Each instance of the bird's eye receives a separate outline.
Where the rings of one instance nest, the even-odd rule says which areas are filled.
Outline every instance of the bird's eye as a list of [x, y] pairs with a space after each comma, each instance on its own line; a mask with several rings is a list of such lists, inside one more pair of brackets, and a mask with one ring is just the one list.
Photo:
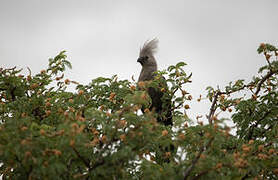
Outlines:
[[149, 57], [147, 56], [143, 57], [147, 60]]

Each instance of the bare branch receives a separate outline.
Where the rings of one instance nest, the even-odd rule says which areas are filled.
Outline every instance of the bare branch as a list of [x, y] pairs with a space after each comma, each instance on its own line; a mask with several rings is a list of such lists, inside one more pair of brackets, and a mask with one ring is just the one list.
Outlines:
[[218, 96], [222, 94], [220, 91], [217, 91], [213, 98], [213, 100], [212, 105], [211, 105], [209, 114], [207, 118], [208, 118], [209, 122], [209, 124], [212, 124], [212, 117], [213, 117], [216, 110], [216, 106], [215, 108], [216, 105]]

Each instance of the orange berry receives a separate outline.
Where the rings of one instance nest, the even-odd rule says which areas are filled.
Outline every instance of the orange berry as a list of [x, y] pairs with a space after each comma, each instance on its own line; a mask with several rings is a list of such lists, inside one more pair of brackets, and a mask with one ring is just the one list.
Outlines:
[[141, 96], [142, 99], [145, 100], [147, 99], [147, 97], [146, 93], [142, 93]]
[[260, 153], [257, 155], [259, 159], [263, 159], [263, 160], [267, 159], [268, 156], [265, 154]]
[[79, 116], [78, 119], [78, 121], [83, 122], [85, 122], [85, 118], [81, 116]]
[[223, 94], [221, 94], [220, 97], [220, 101], [223, 101], [225, 99], [225, 95]]
[[33, 84], [29, 87], [32, 89], [36, 89], [39, 85], [36, 83]]
[[104, 135], [101, 137], [101, 141], [104, 143], [108, 142], [107, 141], [107, 137], [108, 136]]
[[106, 111], [106, 116], [111, 117], [113, 115], [111, 113], [107, 112]]
[[53, 151], [56, 156], [60, 156], [62, 154], [61, 151], [60, 151], [56, 149], [53, 150]]
[[216, 165], [216, 169], [219, 169], [223, 167], [223, 164], [221, 163], [217, 163]]
[[113, 92], [111, 93], [110, 94], [109, 100], [112, 101], [116, 95], [117, 94]]
[[50, 102], [46, 102], [45, 106], [48, 107], [52, 106], [51, 105], [51, 103]]
[[269, 149], [268, 153], [271, 155], [276, 152], [275, 151], [274, 149], [273, 149]]
[[166, 158], [172, 157], [171, 156], [171, 152], [165, 152], [165, 154]]
[[267, 60], [269, 60], [271, 56], [272, 55], [266, 54], [265, 56]]
[[50, 112], [52, 111], [49, 110], [45, 111], [46, 115], [47, 116], [48, 116], [52, 113]]
[[26, 126], [22, 126], [24, 127], [21, 127], [21, 131], [26, 131], [28, 128]]
[[274, 174], [278, 175], [278, 168], [274, 168], [273, 171]]
[[69, 114], [66, 110], [64, 113], [65, 118], [66, 116], [67, 118]]
[[134, 91], [136, 88], [133, 84], [131, 87], [130, 85], [130, 89]]
[[167, 130], [163, 130], [162, 132], [162, 136], [167, 136], [168, 135], [168, 131]]
[[211, 137], [211, 135], [208, 131], [206, 134], [205, 132], [205, 137], [207, 138]]
[[83, 90], [79, 90], [78, 95], [80, 96], [84, 94], [84, 91]]
[[248, 144], [251, 144], [249, 145], [254, 144], [254, 140], [249, 140]]
[[205, 159], [206, 157], [206, 155], [202, 154], [200, 156], [201, 159]]
[[26, 117], [27, 115], [24, 111], [21, 115], [22, 118]]
[[265, 43], [261, 43], [260, 46], [260, 47], [264, 48], [265, 47]]
[[187, 103], [184, 107], [185, 109], [189, 109], [190, 107]]
[[25, 157], [29, 157], [33, 154], [29, 151], [26, 151], [25, 153]]
[[240, 153], [238, 152], [237, 152], [233, 153], [233, 155], [234, 159], [238, 159], [240, 157]]
[[99, 132], [98, 131], [94, 129], [93, 132], [93, 133], [95, 136], [99, 135]]
[[238, 98], [235, 102], [237, 106], [240, 102], [240, 101]]
[[138, 82], [138, 86], [141, 88], [145, 86], [145, 83], [143, 81], [139, 81], [141, 82]]
[[104, 110], [104, 106], [102, 104], [100, 107], [101, 112], [102, 111]]
[[248, 153], [249, 151], [250, 153], [251, 148], [244, 144], [243, 143], [242, 148], [243, 151]]
[[71, 123], [71, 127], [74, 129], [78, 129], [79, 127], [79, 125], [77, 123], [73, 123], [72, 125]]
[[263, 151], [264, 147], [264, 145], [259, 145], [258, 148], [259, 151]]
[[180, 133], [178, 137], [180, 140], [185, 140], [185, 135], [182, 133]]
[[70, 80], [69, 79], [65, 79], [64, 83], [65, 81], [65, 84], [69, 85], [67, 84], [70, 84]]
[[226, 111], [226, 107], [222, 106], [220, 108], [222, 111]]
[[63, 129], [59, 131], [58, 130], [57, 135], [63, 135], [64, 134], [64, 130]]
[[95, 137], [91, 143], [93, 146], [97, 145], [99, 143], [99, 139]]
[[125, 127], [127, 123], [126, 120], [119, 120], [118, 124], [119, 124], [120, 127]]
[[126, 138], [126, 135], [124, 134], [120, 135], [121, 142], [122, 140], [123, 142]]
[[217, 121], [218, 120], [217, 116], [213, 116], [212, 119], [213, 121]]
[[70, 142], [70, 146], [74, 146], [75, 144], [75, 140], [71, 139]]
[[64, 112], [62, 108], [58, 108], [58, 113], [62, 114]]
[[73, 107], [69, 107], [69, 111], [71, 112], [75, 112], [75, 109]]
[[44, 129], [40, 129], [40, 133], [43, 137], [45, 134], [45, 130]]

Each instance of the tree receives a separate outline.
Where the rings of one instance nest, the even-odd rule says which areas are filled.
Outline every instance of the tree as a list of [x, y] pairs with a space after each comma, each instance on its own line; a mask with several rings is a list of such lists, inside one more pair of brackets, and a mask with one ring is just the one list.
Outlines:
[[[222, 90], [208, 87], [207, 99], [212, 102], [207, 117], [208, 123], [198, 119], [196, 124], [186, 114], [186, 110], [190, 108], [188, 104], [193, 98], [184, 88], [187, 83], [191, 83], [191, 74], [186, 73], [183, 68], [186, 64], [182, 62], [170, 67], [166, 70], [158, 72], [155, 80], [138, 84], [124, 80], [118, 80], [116, 75], [110, 78], [100, 77], [92, 80], [88, 85], [83, 85], [69, 79], [65, 79], [63, 73], [67, 67], [71, 68], [64, 51], [49, 61], [48, 68], [35, 75], [31, 75], [31, 69], [28, 76], [21, 75], [21, 68], [0, 69], [0, 173], [3, 179], [214, 179], [278, 179], [278, 171], [277, 141], [278, 133], [278, 84], [278, 48], [268, 44], [261, 44], [257, 51], [265, 56], [267, 64], [259, 69], [260, 76], [254, 77], [252, 81], [247, 83], [243, 80], [232, 82]], [[152, 101], [145, 90], [149, 87], [159, 88], [160, 83], [168, 83], [169, 89], [159, 89], [166, 92], [165, 99], [172, 99], [173, 127], [166, 126], [156, 121], [157, 116], [155, 112], [145, 110], [144, 114], [140, 113], [141, 106], [148, 107]], [[220, 117], [223, 110], [231, 113], [231, 119], [236, 125], [236, 134], [231, 134], [232, 127], [225, 125], [225, 118]], [[66, 91], [70, 84], [76, 85], [76, 92]], [[232, 94], [243, 91], [244, 96], [239, 97]], [[169, 146], [175, 146], [176, 151], [169, 151]], [[198, 101], [204, 99], [200, 97]]]

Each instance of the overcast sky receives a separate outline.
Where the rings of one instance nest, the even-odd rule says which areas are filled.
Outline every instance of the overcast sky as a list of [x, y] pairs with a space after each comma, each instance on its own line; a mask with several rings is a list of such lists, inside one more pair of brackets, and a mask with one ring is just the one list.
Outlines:
[[[188, 89], [196, 100], [199, 94], [204, 94], [205, 87], [210, 85], [223, 87], [230, 81], [238, 79], [249, 79], [256, 74], [258, 68], [265, 63], [263, 58], [255, 52], [260, 42], [266, 42], [277, 45], [278, 39], [278, 0], [151, 0], [36, 0], [0, 0], [0, 67], [7, 67], [19, 66], [26, 69], [27, 65], [35, 73], [47, 67], [49, 57], [53, 57], [63, 50], [67, 50], [67, 55], [73, 66], [72, 70], [68, 71], [67, 78], [87, 84], [91, 79], [101, 76], [109, 77], [117, 73], [120, 79], [131, 79], [132, 74], [137, 78], [141, 69], [140, 64], [136, 62], [140, 47], [147, 40], [155, 37], [159, 38], [159, 49], [156, 55], [158, 65], [161, 70], [180, 61], [185, 61], [188, 65], [185, 70], [193, 73], [193, 82]], [[208, 112], [207, 105], [192, 104], [194, 113], [203, 112]]]

